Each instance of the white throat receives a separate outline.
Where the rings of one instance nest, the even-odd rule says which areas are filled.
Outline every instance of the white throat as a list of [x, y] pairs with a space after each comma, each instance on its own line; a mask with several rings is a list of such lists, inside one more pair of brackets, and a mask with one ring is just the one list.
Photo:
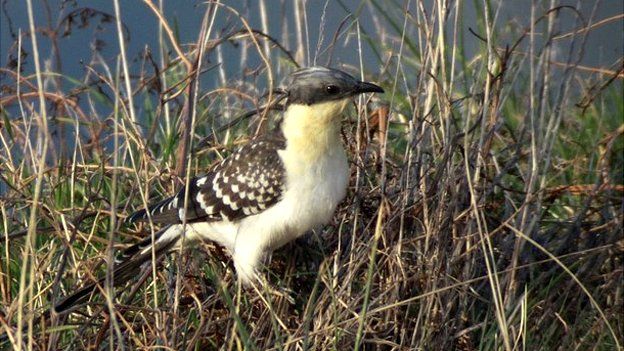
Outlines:
[[340, 137], [341, 115], [348, 103], [349, 99], [340, 100], [321, 103], [311, 105], [297, 104], [290, 104], [285, 112], [281, 128], [287, 142], [286, 151], [293, 156], [301, 159], [306, 162], [313, 162], [327, 153], [331, 153], [335, 150], [343, 150]]

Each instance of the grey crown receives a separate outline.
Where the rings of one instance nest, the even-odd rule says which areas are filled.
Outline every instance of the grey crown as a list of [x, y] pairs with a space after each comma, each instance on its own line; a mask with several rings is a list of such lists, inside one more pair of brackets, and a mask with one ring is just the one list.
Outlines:
[[342, 71], [334, 69], [318, 66], [301, 69], [291, 74], [287, 81], [288, 104], [301, 104], [310, 105], [318, 103], [342, 99], [366, 92], [377, 92], [382, 93], [385, 91], [380, 87], [371, 83], [361, 81]]

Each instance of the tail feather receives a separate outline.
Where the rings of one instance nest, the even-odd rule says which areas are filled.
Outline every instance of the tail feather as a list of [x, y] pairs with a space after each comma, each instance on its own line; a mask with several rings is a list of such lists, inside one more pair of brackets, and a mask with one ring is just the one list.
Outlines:
[[[130, 247], [121, 254], [122, 260], [116, 264], [113, 270], [113, 286], [119, 286], [131, 280], [139, 273], [142, 265], [152, 260], [152, 241], [150, 237]], [[55, 305], [54, 310], [58, 313], [64, 313], [71, 309], [75, 306], [86, 302], [90, 296], [98, 291], [98, 286], [102, 286], [105, 282], [105, 277], [96, 282], [88, 285], [71, 294]], [[173, 235], [164, 235], [172, 226], [168, 226], [155, 233], [154, 247], [156, 259], [160, 258], [172, 249], [175, 245], [180, 237], [179, 232], [174, 232]]]
[[161, 238], [166, 231], [171, 226], [168, 226], [154, 233], [153, 242], [151, 234], [139, 242], [127, 248], [120, 253], [115, 259], [117, 265], [120, 265], [129, 259], [137, 255], [147, 249], [151, 252], [152, 242], [158, 243]]
[[128, 216], [125, 221], [129, 224], [148, 220], [148, 212], [154, 223], [180, 223], [178, 208], [179, 197], [179, 192], [178, 195], [168, 198], [156, 204], [150, 206], [147, 210], [144, 208], [137, 211]]

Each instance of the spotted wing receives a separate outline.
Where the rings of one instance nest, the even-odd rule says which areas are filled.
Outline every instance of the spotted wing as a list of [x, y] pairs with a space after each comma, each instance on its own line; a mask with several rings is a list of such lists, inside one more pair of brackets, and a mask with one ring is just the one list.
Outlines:
[[[222, 220], [235, 221], [251, 215], [259, 213], [275, 204], [281, 197], [284, 191], [285, 179], [285, 171], [277, 150], [285, 148], [285, 142], [280, 137], [258, 139], [244, 146], [217, 165], [206, 175], [194, 178], [190, 182], [188, 207], [184, 208], [185, 187], [174, 196], [152, 206], [149, 209], [153, 222], [169, 224], [181, 223], [186, 216], [186, 223], [204, 221], [218, 221]], [[146, 210], [141, 210], [128, 217], [127, 221], [131, 223], [148, 219]]]

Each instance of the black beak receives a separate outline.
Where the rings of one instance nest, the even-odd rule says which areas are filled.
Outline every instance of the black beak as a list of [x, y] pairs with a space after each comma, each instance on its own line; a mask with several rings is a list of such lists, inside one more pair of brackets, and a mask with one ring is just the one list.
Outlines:
[[359, 81], [357, 85], [355, 91], [356, 94], [367, 93], [384, 93], [384, 89], [379, 86], [372, 83]]

